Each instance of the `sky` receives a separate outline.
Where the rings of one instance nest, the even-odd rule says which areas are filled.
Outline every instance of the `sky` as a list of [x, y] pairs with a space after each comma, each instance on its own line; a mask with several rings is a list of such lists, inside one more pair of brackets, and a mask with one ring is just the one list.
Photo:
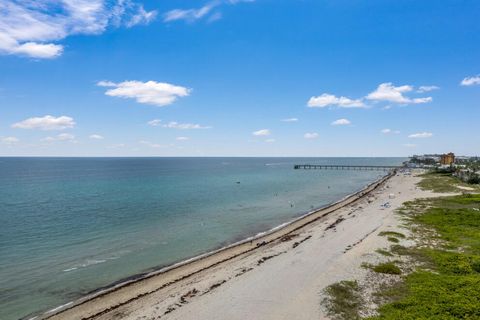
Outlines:
[[414, 154], [453, 152], [460, 155], [480, 155], [480, 1], [464, 0], [214, 0], [210, 1], [138, 0], [0, 0], [0, 156], [408, 156]]

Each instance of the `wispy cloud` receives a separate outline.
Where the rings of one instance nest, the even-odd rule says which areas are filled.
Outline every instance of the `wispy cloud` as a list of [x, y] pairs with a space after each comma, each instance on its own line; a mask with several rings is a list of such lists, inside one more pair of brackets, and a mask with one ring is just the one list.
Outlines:
[[304, 136], [305, 139], [315, 139], [319, 137], [319, 134], [315, 132], [311, 133], [305, 133]]
[[255, 136], [267, 136], [271, 135], [271, 131], [268, 129], [262, 129], [258, 130], [251, 133]]
[[63, 45], [55, 43], [71, 35], [80, 34], [101, 34], [110, 26], [118, 26], [123, 25], [131, 27], [137, 24], [145, 24], [151, 22], [155, 17], [157, 11], [146, 11], [142, 4], [129, 0], [110, 1], [106, 0], [80, 0], [76, 1], [70, 0], [56, 1], [48, 0], [26, 1], [4, 0], [0, 2], [0, 53], [22, 55], [42, 59], [54, 58], [60, 56], [64, 50]]
[[478, 76], [467, 77], [465, 78], [461, 81], [460, 85], [465, 86], [467, 86], [480, 85], [480, 75], [476, 75]]
[[71, 134], [67, 133], [62, 133], [55, 136], [50, 136], [42, 139], [42, 141], [50, 142], [59, 141], [71, 141], [71, 142], [75, 141], [75, 136]]
[[384, 129], [383, 130], [382, 128], [381, 133], [386, 134], [398, 134], [401, 132], [398, 130], [392, 130], [388, 128]]
[[152, 120], [147, 122], [148, 125], [153, 126], [160, 126], [162, 122], [162, 120], [158, 119], [154, 119]]
[[2, 137], [1, 136], [0, 141], [2, 144], [11, 145], [17, 144], [20, 140], [16, 137], [10, 136], [8, 137]]
[[440, 89], [439, 87], [434, 85], [429, 85], [431, 86], [420, 86], [417, 91], [419, 93], [423, 93], [432, 91]]
[[412, 138], [429, 138], [433, 136], [433, 133], [427, 132], [419, 132], [421, 133], [417, 133], [411, 134], [407, 137]]
[[334, 106], [342, 108], [362, 108], [366, 106], [361, 100], [357, 99], [351, 99], [343, 96], [339, 97], [326, 93], [325, 93], [319, 96], [315, 96], [311, 97], [307, 103], [307, 106], [313, 108], [323, 108], [329, 106]]
[[175, 140], [180, 141], [186, 141], [190, 139], [189, 137], [181, 136], [175, 138], [177, 139]]
[[153, 21], [156, 17], [157, 15], [157, 11], [147, 11], [142, 7], [144, 6], [139, 6], [139, 7], [136, 13], [132, 15], [130, 19], [125, 23], [128, 28], [132, 27], [136, 25], [144, 25], [148, 24]]
[[432, 97], [410, 98], [404, 94], [414, 90], [413, 86], [409, 85], [395, 86], [390, 82], [388, 83], [383, 83], [378, 86], [377, 89], [372, 92], [366, 96], [366, 99], [374, 101], [383, 101], [400, 104], [418, 104], [430, 102], [433, 100]]
[[351, 121], [347, 119], [343, 118], [341, 119], [339, 119], [332, 122], [331, 125], [337, 126], [340, 125], [347, 125], [351, 124]]
[[297, 122], [300, 120], [297, 118], [285, 118], [287, 119], [283, 119], [280, 121], [285, 122]]
[[152, 148], [159, 148], [166, 147], [165, 145], [157, 144], [158, 143], [153, 143], [149, 141], [144, 140], [140, 140], [139, 143], [143, 145], [145, 145]]
[[213, 127], [209, 126], [206, 126], [198, 124], [190, 123], [180, 123], [175, 121], [171, 121], [167, 123], [163, 123], [161, 119], [156, 119], [149, 121], [147, 124], [151, 126], [160, 126], [164, 128], [178, 129], [182, 130], [199, 129], [210, 129]]
[[107, 81], [101, 81], [96, 84], [102, 87], [110, 87], [113, 89], [109, 89], [104, 93], [109, 96], [115, 97], [135, 99], [139, 103], [160, 106], [164, 106], [169, 105], [176, 101], [180, 97], [184, 97], [190, 95], [191, 89], [184, 87], [174, 85], [167, 83], [152, 81], [143, 82], [139, 81], [126, 81], [118, 83]]
[[93, 134], [89, 136], [90, 139], [97, 140], [102, 140], [105, 138], [101, 135], [97, 134]]
[[179, 9], [174, 9], [167, 12], [163, 15], [163, 22], [170, 22], [182, 20], [190, 23], [205, 18], [208, 22], [212, 22], [221, 19], [222, 15], [219, 9], [222, 5], [234, 5], [243, 2], [254, 2], [254, 0], [215, 0], [207, 3], [202, 6], [197, 8]]
[[270, 139], [266, 139], [265, 142], [268, 143], [272, 143], [276, 142], [276, 140], [272, 138], [268, 138]]
[[50, 115], [47, 115], [43, 117], [35, 117], [29, 118], [19, 122], [12, 124], [12, 128], [27, 129], [53, 130], [62, 130], [75, 127], [75, 123], [73, 118], [66, 116], [55, 117]]
[[195, 9], [174, 9], [165, 13], [163, 21], [168, 22], [179, 20], [184, 20], [190, 22], [200, 19], [204, 17], [211, 12], [211, 10], [220, 5], [220, 1], [215, 1], [207, 4], [199, 8]]

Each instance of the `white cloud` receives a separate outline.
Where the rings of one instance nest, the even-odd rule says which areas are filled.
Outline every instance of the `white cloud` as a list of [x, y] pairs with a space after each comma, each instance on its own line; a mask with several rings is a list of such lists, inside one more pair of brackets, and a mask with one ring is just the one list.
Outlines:
[[429, 92], [431, 91], [440, 89], [439, 87], [434, 85], [429, 85], [431, 86], [420, 86], [417, 91], [419, 93]]
[[343, 118], [341, 119], [339, 119], [332, 122], [331, 125], [348, 125], [352, 123], [347, 119]]
[[382, 128], [381, 133], [386, 134], [398, 134], [401, 132], [397, 130], [393, 130], [386, 128], [387, 129], [383, 129]]
[[43, 139], [41, 140], [49, 142], [60, 141], [73, 141], [75, 140], [75, 136], [71, 134], [67, 133], [62, 133], [55, 136], [50, 136]]
[[433, 98], [429, 97], [418, 98], [412, 99], [407, 97], [403, 94], [413, 91], [413, 87], [409, 85], [405, 85], [396, 87], [391, 83], [381, 83], [377, 88], [377, 89], [366, 96], [366, 99], [376, 101], [385, 101], [400, 104], [417, 104], [431, 102]]
[[268, 143], [272, 143], [276, 141], [275, 139], [271, 138], [270, 139], [266, 139], [265, 142]]
[[210, 126], [204, 126], [199, 124], [187, 123], [180, 123], [175, 121], [171, 121], [165, 124], [162, 123], [162, 120], [158, 119], [150, 120], [147, 124], [151, 126], [160, 126], [164, 128], [179, 129], [183, 130], [196, 129], [208, 129], [213, 128]]
[[139, 141], [139, 143], [147, 146], [153, 148], [161, 148], [166, 146], [158, 144], [157, 143], [153, 143], [149, 141], [148, 141], [143, 140]]
[[314, 96], [309, 99], [307, 106], [313, 108], [323, 108], [329, 106], [337, 106], [343, 108], [352, 108], [365, 107], [365, 104], [360, 100], [356, 100], [341, 96], [342, 97], [337, 97], [327, 93], [325, 93], [319, 96]]
[[429, 132], [420, 132], [422, 133], [417, 133], [411, 134], [407, 137], [411, 138], [429, 138], [433, 136], [433, 134]]
[[181, 136], [175, 138], [177, 139], [175, 140], [180, 141], [186, 141], [190, 139], [189, 137]]
[[63, 51], [63, 46], [54, 44], [44, 44], [32, 42], [28, 42], [26, 43], [20, 44], [14, 48], [11, 49], [10, 53], [30, 56], [36, 58], [48, 59], [57, 57], [61, 55]]
[[206, 17], [208, 22], [212, 22], [221, 19], [222, 15], [218, 10], [219, 7], [223, 5], [234, 5], [243, 2], [254, 2], [254, 0], [213, 0], [202, 6], [198, 8], [182, 9], [174, 9], [169, 11], [164, 14], [163, 19], [164, 22], [170, 22], [183, 20], [191, 23]]
[[66, 116], [55, 117], [50, 115], [47, 115], [43, 117], [35, 117], [29, 118], [20, 122], [12, 124], [12, 128], [29, 129], [52, 130], [63, 130], [69, 128], [73, 128], [75, 125], [74, 119], [70, 117]]
[[43, 0], [29, 1], [1, 0], [0, 5], [0, 53], [20, 55], [43, 59], [59, 57], [63, 51], [63, 46], [55, 43], [71, 35], [80, 34], [101, 34], [110, 26], [126, 25], [128, 27], [142, 23], [148, 23], [154, 19], [156, 11], [145, 11], [142, 5], [130, 0], [120, 0], [116, 1], [104, 0], [65, 0], [61, 1]]
[[200, 19], [204, 17], [208, 14], [216, 7], [220, 4], [217, 1], [216, 2], [212, 2], [205, 5], [197, 9], [176, 9], [169, 11], [165, 13], [163, 21], [168, 22], [179, 20], [184, 20], [190, 22]]
[[251, 133], [255, 136], [267, 136], [271, 134], [271, 133], [269, 129], [263, 129], [256, 131], [253, 132]]
[[11, 136], [9, 137], [4, 137], [0, 139], [0, 140], [3, 144], [12, 145], [18, 143], [20, 140], [18, 138]]
[[398, 103], [408, 103], [409, 99], [403, 96], [403, 93], [409, 92], [413, 90], [412, 86], [407, 85], [396, 87], [391, 84], [393, 83], [381, 83], [376, 90], [367, 95], [367, 99], [371, 100], [386, 101]]
[[152, 120], [146, 123], [149, 125], [152, 126], [158, 126], [160, 125], [162, 121], [159, 119], [156, 119]]
[[422, 98], [415, 98], [411, 100], [411, 103], [417, 104], [428, 103], [433, 101], [432, 97], [426, 97]]
[[133, 26], [142, 24], [144, 25], [148, 24], [155, 19], [157, 15], [157, 11], [147, 11], [142, 7], [144, 6], [140, 6], [138, 9], [137, 13], [132, 16], [126, 23], [127, 28], [128, 27], [133, 27]]
[[125, 81], [120, 83], [116, 83], [108, 81], [101, 81], [96, 84], [102, 87], [113, 87], [113, 89], [108, 89], [105, 93], [106, 95], [114, 97], [127, 98], [135, 99], [139, 103], [149, 104], [159, 106], [165, 106], [171, 104], [180, 97], [184, 97], [189, 95], [191, 90], [187, 88], [166, 83], [151, 81], [144, 82], [138, 81]]
[[467, 77], [462, 80], [460, 84], [463, 86], [467, 86], [480, 85], [480, 75], [476, 75], [478, 76]]
[[298, 122], [299, 119], [297, 118], [285, 118], [287, 119], [283, 119], [280, 121], [285, 122]]
[[305, 139], [315, 139], [319, 137], [319, 134], [314, 132], [312, 133], [305, 133], [304, 136]]
[[171, 121], [171, 122], [162, 125], [162, 127], [167, 128], [184, 130], [197, 129], [209, 129], [213, 127], [209, 126], [204, 126], [199, 124], [185, 123], [179, 123], [175, 121]]
[[101, 135], [97, 134], [93, 134], [89, 136], [90, 139], [99, 140], [101, 140], [105, 138]]

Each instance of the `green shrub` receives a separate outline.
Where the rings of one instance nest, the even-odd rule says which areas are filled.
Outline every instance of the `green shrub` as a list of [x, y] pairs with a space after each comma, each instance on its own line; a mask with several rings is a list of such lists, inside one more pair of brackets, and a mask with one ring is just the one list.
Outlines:
[[391, 256], [389, 257], [393, 256], [393, 254], [386, 250], [382, 249], [377, 249], [376, 252], [382, 255], [387, 256]]
[[325, 290], [327, 294], [327, 298], [324, 300], [328, 313], [333, 319], [351, 320], [360, 319], [359, 311], [363, 303], [360, 293], [360, 289], [356, 281], [342, 281], [328, 286]]
[[391, 242], [398, 243], [399, 241], [397, 238], [393, 237], [388, 237], [387, 240]]
[[373, 270], [378, 273], [391, 274], [397, 275], [401, 274], [401, 270], [392, 262], [388, 262], [386, 263], [382, 263], [373, 267]]
[[390, 236], [400, 238], [405, 238], [405, 235], [399, 232], [391, 231], [384, 231], [379, 233], [379, 236]]

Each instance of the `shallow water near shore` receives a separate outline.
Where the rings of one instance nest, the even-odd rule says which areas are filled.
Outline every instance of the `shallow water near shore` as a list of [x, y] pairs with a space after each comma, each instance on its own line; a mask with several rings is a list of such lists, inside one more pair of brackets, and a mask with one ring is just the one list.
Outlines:
[[403, 158], [121, 158], [0, 158], [0, 319], [15, 319], [55, 308], [98, 288], [130, 276], [179, 261], [218, 248], [277, 226], [315, 208], [326, 205], [358, 190], [386, 173], [379, 171], [315, 170], [293, 170], [293, 165], [302, 163], [368, 165], [401, 165]]

